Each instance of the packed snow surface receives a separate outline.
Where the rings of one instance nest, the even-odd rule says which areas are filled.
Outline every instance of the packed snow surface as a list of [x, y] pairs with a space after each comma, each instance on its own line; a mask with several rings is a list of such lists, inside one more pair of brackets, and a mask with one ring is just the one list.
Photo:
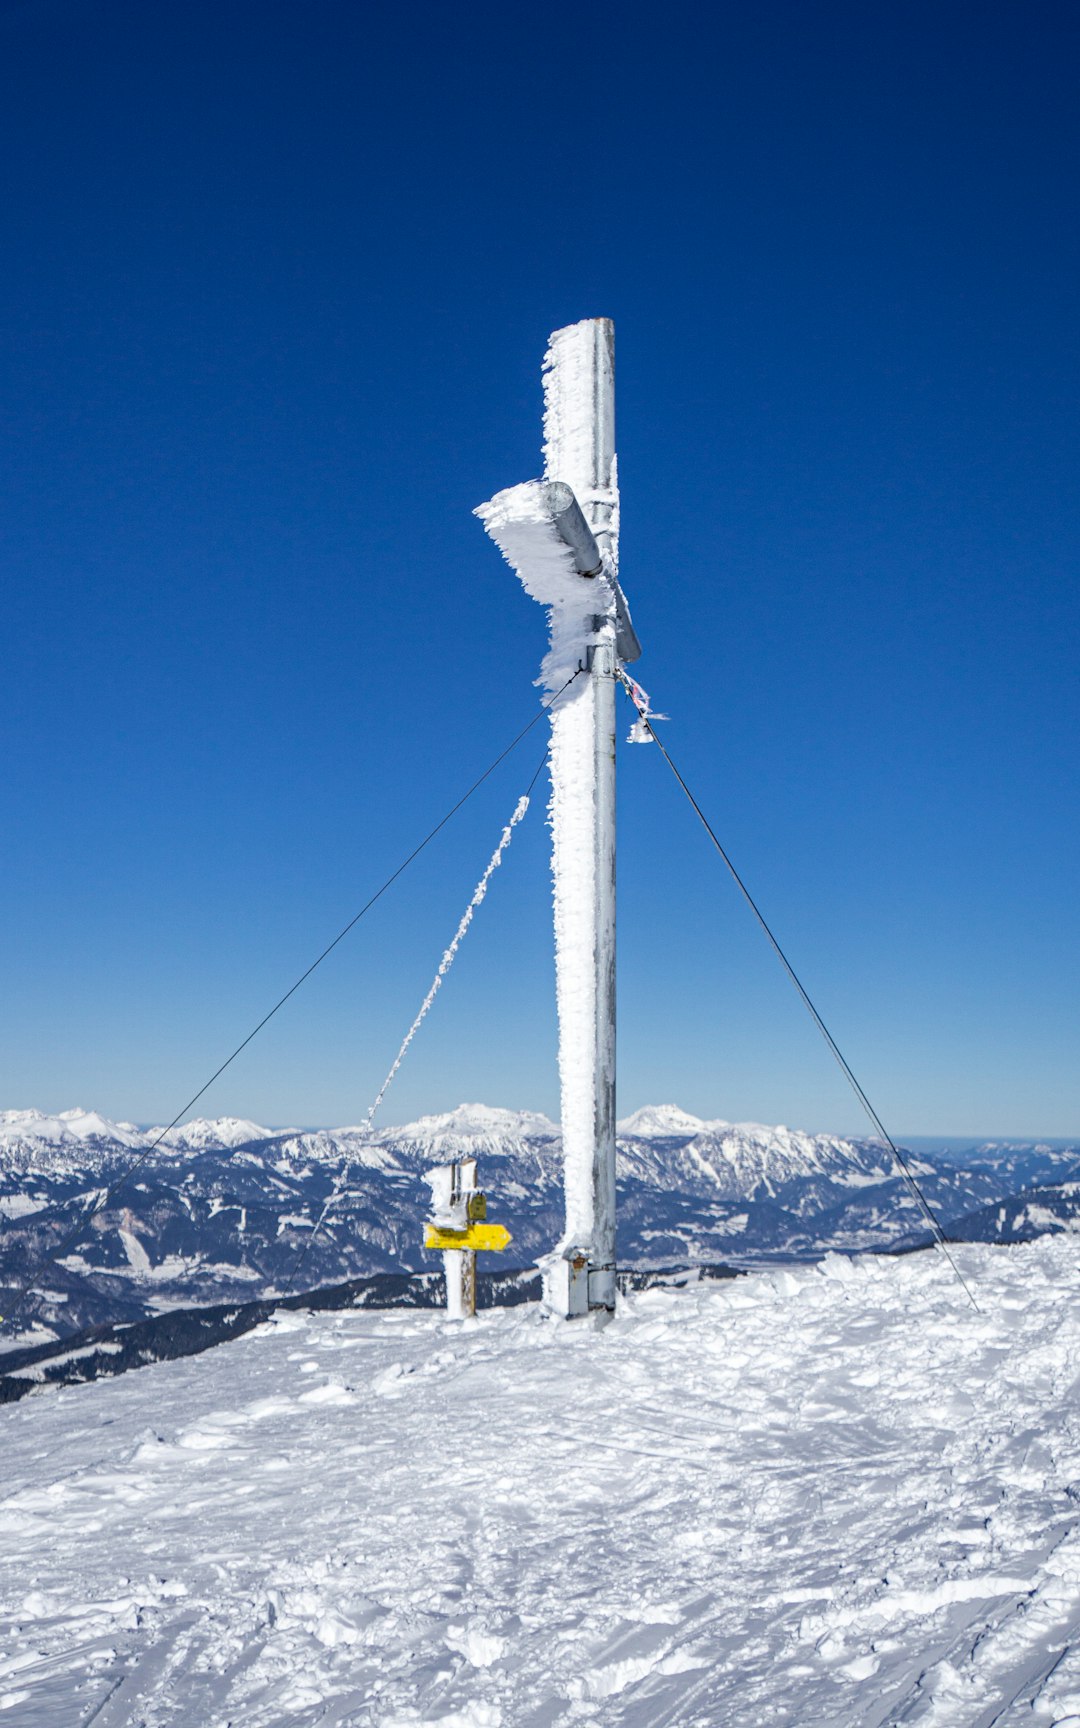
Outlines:
[[316, 1728], [316, 1724], [509, 1728], [790, 1725], [794, 1728], [1033, 1728], [1080, 1718], [1080, 1252], [1061, 1238], [1014, 1249], [957, 1249], [982, 1311], [971, 1310], [939, 1254], [847, 1261], [630, 1298], [607, 1329], [542, 1320], [535, 1309], [495, 1312], [461, 1325], [421, 1312], [284, 1314], [227, 1348], [76, 1389], [40, 1393], [2, 1411], [4, 1472], [0, 1522], [0, 1720], [26, 1727]]

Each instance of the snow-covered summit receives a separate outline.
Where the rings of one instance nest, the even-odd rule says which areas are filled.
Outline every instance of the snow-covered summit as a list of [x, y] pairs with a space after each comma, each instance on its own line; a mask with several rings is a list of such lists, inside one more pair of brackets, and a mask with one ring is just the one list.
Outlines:
[[144, 1142], [144, 1132], [133, 1124], [113, 1122], [94, 1111], [76, 1107], [56, 1114], [48, 1114], [36, 1109], [0, 1111], [0, 1167], [9, 1171], [34, 1170], [60, 1173], [77, 1168], [99, 1167], [103, 1161], [126, 1153]]
[[[163, 1145], [194, 1150], [221, 1150], [269, 1138], [273, 1131], [250, 1120], [231, 1117], [213, 1119], [197, 1118], [168, 1131], [161, 1140]], [[155, 1140], [161, 1133], [160, 1127], [146, 1130], [146, 1140]]]
[[954, 1249], [980, 1303], [975, 1314], [940, 1254], [847, 1261], [629, 1297], [606, 1330], [541, 1322], [534, 1307], [491, 1311], [463, 1327], [425, 1311], [287, 1312], [221, 1349], [0, 1408], [5, 1480], [0, 1568], [0, 1718], [22, 1728], [74, 1728], [75, 1723], [436, 1724], [475, 1728], [787, 1723], [803, 1728], [1020, 1728], [1075, 1724], [1080, 1707], [1080, 1570], [1075, 1363], [1080, 1347], [1076, 1241], [1059, 1239], [1020, 1249]]
[[[54, 1114], [48, 1114], [37, 1109], [0, 1111], [0, 1143], [30, 1142], [57, 1145], [67, 1142], [109, 1141], [131, 1146], [143, 1145], [163, 1135], [161, 1126], [142, 1127], [130, 1122], [112, 1120], [93, 1110], [76, 1107]], [[222, 1116], [216, 1119], [197, 1118], [169, 1130], [162, 1138], [162, 1145], [193, 1149], [208, 1148], [221, 1149], [268, 1137], [272, 1131], [250, 1120]]]
[[[366, 1169], [404, 1170], [461, 1157], [498, 1160], [506, 1179], [544, 1182], [561, 1181], [560, 1128], [543, 1114], [470, 1102], [399, 1126], [273, 1131], [243, 1117], [197, 1118], [165, 1133], [157, 1155], [163, 1158], [241, 1151], [241, 1158], [269, 1156], [277, 1168], [325, 1166], [347, 1161]], [[888, 1159], [872, 1144], [759, 1124], [700, 1119], [672, 1104], [645, 1106], [619, 1122], [619, 1172], [661, 1190], [677, 1189], [739, 1199], [775, 1197], [793, 1183], [817, 1177], [842, 1187], [882, 1180], [893, 1174]], [[0, 1156], [9, 1168], [93, 1168], [158, 1139], [162, 1130], [114, 1122], [94, 1111], [79, 1108], [53, 1116], [34, 1110], [0, 1112]]]
[[77, 1107], [52, 1115], [34, 1109], [0, 1111], [0, 1144], [11, 1145], [29, 1142], [38, 1142], [44, 1145], [58, 1145], [98, 1139], [118, 1141], [127, 1145], [139, 1145], [144, 1133], [133, 1125], [113, 1122], [94, 1111]]
[[700, 1166], [709, 1169], [723, 1192], [773, 1198], [794, 1184], [805, 1185], [812, 1180], [847, 1187], [885, 1182], [897, 1174], [888, 1154], [875, 1143], [758, 1124], [715, 1123], [687, 1149]]
[[212, 1119], [197, 1118], [163, 1133], [161, 1127], [141, 1127], [128, 1121], [114, 1121], [93, 1110], [77, 1107], [51, 1115], [36, 1109], [0, 1111], [0, 1152], [8, 1163], [50, 1164], [78, 1161], [146, 1146], [159, 1139], [161, 1154], [226, 1150], [270, 1137], [271, 1131], [252, 1121], [230, 1117]]
[[677, 1137], [695, 1137], [709, 1129], [727, 1125], [720, 1122], [708, 1122], [692, 1115], [673, 1104], [644, 1106], [618, 1122], [617, 1131], [620, 1136], [648, 1138]]
[[560, 1131], [548, 1118], [539, 1113], [519, 1111], [473, 1103], [464, 1103], [447, 1112], [422, 1117], [411, 1124], [380, 1130], [379, 1137], [393, 1140], [397, 1144], [435, 1158], [501, 1156], [517, 1150], [526, 1142], [555, 1140]]
[[667, 1188], [678, 1187], [690, 1192], [713, 1190], [716, 1196], [733, 1199], [773, 1199], [797, 1184], [827, 1184], [841, 1189], [878, 1184], [896, 1175], [887, 1154], [875, 1143], [751, 1122], [735, 1123], [722, 1119], [702, 1120], [674, 1105], [644, 1106], [618, 1123], [620, 1173]]

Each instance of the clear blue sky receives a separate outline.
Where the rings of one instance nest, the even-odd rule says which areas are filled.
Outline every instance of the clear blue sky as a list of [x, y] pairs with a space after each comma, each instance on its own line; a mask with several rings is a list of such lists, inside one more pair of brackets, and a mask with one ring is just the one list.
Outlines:
[[[672, 719], [665, 736], [886, 1122], [899, 1133], [1080, 1133], [1078, 843], [1078, 13], [1065, 5], [778, 3], [646, 8], [375, 7], [333, 0], [0, 0], [3, 692], [3, 1107], [90, 1105], [135, 1120], [168, 1119], [534, 709], [543, 623], [469, 513], [490, 492], [539, 471], [540, 360], [548, 330], [586, 315], [616, 319], [624, 579], [645, 648], [639, 677]], [[671, 1099], [700, 1114], [857, 1130], [857, 1108], [653, 749], [625, 749], [620, 770], [620, 1110]], [[210, 1093], [199, 1110], [309, 1123], [361, 1119], [541, 746], [541, 727]], [[470, 1099], [557, 1111], [547, 835], [535, 806], [385, 1111], [391, 1122]]]

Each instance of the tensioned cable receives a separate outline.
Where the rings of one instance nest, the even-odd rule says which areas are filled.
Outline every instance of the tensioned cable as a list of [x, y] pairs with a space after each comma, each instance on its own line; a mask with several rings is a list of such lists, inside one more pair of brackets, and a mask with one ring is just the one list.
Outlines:
[[[452, 965], [477, 909], [484, 901], [492, 877], [501, 864], [515, 828], [527, 813], [533, 789], [547, 759], [546, 749], [525, 793], [518, 801], [508, 822], [503, 828], [499, 842], [473, 892], [449, 945], [444, 953], [432, 983], [400, 1046], [393, 1062], [367, 1111], [364, 1128], [370, 1130], [379, 1107], [398, 1072], [408, 1050], [431, 1008]], [[300, 1249], [282, 1294], [290, 1294], [303, 1265], [328, 1216], [342, 1198], [348, 1196], [348, 1182], [357, 1159], [349, 1156], [307, 1239]]]
[[35, 1288], [42, 1273], [59, 1259], [80, 1237], [88, 1225], [140, 1168], [198, 1101], [421, 853], [550, 709], [583, 671], [580, 666], [554, 694], [543, 702], [531, 720], [499, 754], [283, 995], [151, 1143], [134, 1158], [120, 1176], [104, 1189], [57, 1246], [38, 1260], [27, 1280], [18, 1290], [6, 1313], [0, 1316], [0, 1326], [17, 1313]]
[[765, 918], [655, 729], [647, 712], [643, 711], [634, 696], [630, 680], [620, 667], [617, 675], [644, 724], [751, 910], [873, 1126], [890, 1151], [919, 1208], [926, 1219], [937, 1244], [948, 1262], [976, 1312], [981, 1312], [974, 1295], [949, 1249], [943, 1229], [902, 1153], [888, 1133]]

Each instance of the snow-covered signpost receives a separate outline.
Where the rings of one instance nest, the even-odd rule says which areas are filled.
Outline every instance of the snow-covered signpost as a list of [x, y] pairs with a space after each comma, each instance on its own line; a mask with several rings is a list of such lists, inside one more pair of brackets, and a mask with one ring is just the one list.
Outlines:
[[432, 1213], [425, 1230], [425, 1248], [442, 1250], [446, 1286], [448, 1318], [453, 1319], [471, 1318], [476, 1312], [476, 1251], [502, 1251], [512, 1239], [504, 1226], [487, 1222], [486, 1194], [477, 1186], [477, 1160], [472, 1158], [429, 1169], [425, 1178], [432, 1192]]
[[562, 1241], [543, 1264], [547, 1308], [566, 1317], [615, 1306], [615, 688], [619, 662], [637, 659], [640, 649], [618, 581], [619, 502], [614, 435], [614, 329], [609, 319], [588, 319], [553, 333], [544, 362], [544, 478], [501, 491], [477, 513], [532, 597], [549, 608], [550, 644], [540, 679], [550, 697], [554, 908], [566, 1223]]

